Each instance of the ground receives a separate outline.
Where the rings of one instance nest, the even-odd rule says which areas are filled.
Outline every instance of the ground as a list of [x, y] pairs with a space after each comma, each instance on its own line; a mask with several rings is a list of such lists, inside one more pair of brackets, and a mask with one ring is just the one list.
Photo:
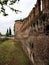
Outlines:
[[29, 59], [26, 55], [21, 46], [22, 46], [20, 42], [15, 41], [11, 40], [7, 40], [3, 42], [0, 41], [0, 65], [32, 65], [31, 61]]

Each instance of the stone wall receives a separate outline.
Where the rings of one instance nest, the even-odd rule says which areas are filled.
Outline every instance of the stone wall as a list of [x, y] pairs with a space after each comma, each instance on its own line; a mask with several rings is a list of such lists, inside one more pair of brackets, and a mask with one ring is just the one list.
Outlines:
[[42, 0], [42, 10], [43, 12], [47, 12], [49, 9], [49, 0]]
[[[40, 18], [41, 17], [41, 13], [40, 12], [41, 12], [41, 4], [40, 3], [41, 3], [41, 0], [37, 0], [37, 2], [34, 8], [32, 10], [30, 13], [27, 18], [23, 19], [22, 21], [24, 21], [20, 24], [20, 22], [18, 24], [15, 22], [15, 31], [16, 31], [15, 33], [16, 35], [15, 35], [15, 38], [19, 39], [22, 42], [22, 46], [27, 55], [29, 58], [32, 61], [33, 65], [49, 65], [49, 14], [48, 13], [49, 13], [49, 6], [48, 3], [49, 3], [49, 0], [42, 0], [42, 16], [43, 16], [43, 12], [44, 12], [44, 14], [46, 14], [46, 18], [44, 20], [42, 18]], [[20, 30], [16, 31], [16, 28], [18, 28]], [[18, 25], [17, 27], [16, 25]], [[19, 25], [21, 26], [19, 27]], [[46, 28], [48, 29], [46, 30]], [[40, 2], [40, 3], [39, 3]], [[40, 6], [39, 6], [40, 5]], [[44, 15], [45, 16], [45, 15]], [[18, 22], [18, 21], [17, 22]], [[48, 31], [48, 32], [47, 31]], [[16, 33], [17, 33], [17, 34]]]

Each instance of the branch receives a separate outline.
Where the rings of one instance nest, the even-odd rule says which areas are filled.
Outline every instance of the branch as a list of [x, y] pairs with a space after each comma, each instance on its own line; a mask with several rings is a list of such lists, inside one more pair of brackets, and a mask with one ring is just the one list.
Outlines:
[[[21, 1], [19, 0], [1, 0], [3, 1], [0, 0], [0, 3], [1, 7], [0, 14], [2, 12], [4, 16], [5, 16], [9, 15], [5, 12], [4, 4], [5, 5], [7, 6], [13, 11], [17, 14], [18, 12], [22, 12], [20, 11], [15, 9], [11, 7], [10, 8], [10, 5], [14, 5], [17, 1]], [[8, 6], [8, 2], [10, 2], [9, 5], [9, 6]]]

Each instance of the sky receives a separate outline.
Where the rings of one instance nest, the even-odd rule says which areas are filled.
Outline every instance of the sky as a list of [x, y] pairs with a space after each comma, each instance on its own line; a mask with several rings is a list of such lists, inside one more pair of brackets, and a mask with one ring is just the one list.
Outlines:
[[6, 16], [6, 17], [1, 14], [0, 15], [0, 31], [2, 34], [6, 34], [7, 29], [9, 29], [9, 26], [11, 28], [12, 32], [13, 35], [14, 33], [13, 29], [14, 31], [14, 26], [15, 20], [18, 20], [26, 18], [29, 14], [29, 13], [35, 5], [37, 0], [20, 0], [20, 1], [16, 3], [13, 5], [11, 6], [14, 8], [23, 12], [20, 13], [20, 12], [17, 14], [14, 13], [16, 12], [11, 11], [10, 8], [9, 8], [6, 6], [5, 6], [7, 14], [8, 12], [8, 16]]

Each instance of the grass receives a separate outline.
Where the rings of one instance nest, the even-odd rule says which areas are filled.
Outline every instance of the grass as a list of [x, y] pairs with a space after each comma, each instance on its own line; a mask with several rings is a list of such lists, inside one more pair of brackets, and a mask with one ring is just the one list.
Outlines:
[[0, 65], [32, 65], [31, 61], [30, 61], [23, 50], [22, 51], [21, 43], [16, 41], [17, 42], [13, 42], [13, 40], [7, 40], [9, 41], [5, 41], [1, 43], [0, 41], [1, 45], [0, 43]]

